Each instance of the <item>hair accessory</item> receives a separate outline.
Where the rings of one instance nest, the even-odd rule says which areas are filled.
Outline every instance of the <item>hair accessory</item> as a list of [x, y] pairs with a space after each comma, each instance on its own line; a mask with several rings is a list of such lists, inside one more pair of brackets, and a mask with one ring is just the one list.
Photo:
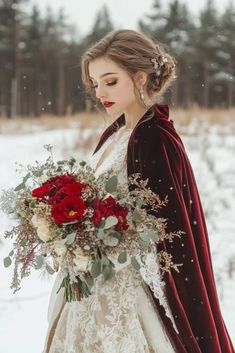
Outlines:
[[161, 73], [160, 69], [164, 64], [164, 63], [168, 62], [168, 61], [167, 57], [163, 56], [162, 56], [160, 60], [160, 56], [157, 60], [157, 58], [151, 58], [151, 61], [154, 65], [154, 69], [157, 70], [156, 73], [158, 77]]

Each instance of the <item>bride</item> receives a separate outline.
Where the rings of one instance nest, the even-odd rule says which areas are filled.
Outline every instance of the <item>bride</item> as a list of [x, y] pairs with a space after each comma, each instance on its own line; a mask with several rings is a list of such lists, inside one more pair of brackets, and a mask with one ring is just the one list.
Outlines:
[[168, 219], [167, 231], [184, 230], [186, 234], [172, 242], [164, 241], [162, 247], [172, 254], [175, 263], [182, 263], [179, 273], [175, 272], [165, 274], [162, 281], [154, 252], [149, 254], [145, 267], [139, 272], [135, 271], [129, 262], [121, 265], [116, 262], [118, 269], [116, 276], [102, 285], [98, 278], [90, 296], [79, 301], [65, 302], [62, 290], [57, 293], [61, 280], [59, 271], [55, 281], [50, 300], [48, 313], [49, 325], [45, 344], [44, 353], [220, 353], [232, 353], [234, 350], [221, 314], [214, 279], [206, 225], [194, 175], [183, 144], [169, 117], [168, 106], [156, 103], [156, 99], [170, 84], [175, 77], [175, 60], [150, 38], [139, 32], [124, 29], [109, 33], [85, 52], [81, 62], [83, 82], [88, 92], [98, 105], [102, 105], [113, 120], [112, 124], [105, 129], [94, 152], [89, 161], [97, 176], [112, 167], [118, 175], [120, 181], [124, 183], [130, 174], [140, 172], [143, 180], [148, 178], [148, 186], [162, 198], [168, 195], [168, 204], [159, 210], [157, 216]]

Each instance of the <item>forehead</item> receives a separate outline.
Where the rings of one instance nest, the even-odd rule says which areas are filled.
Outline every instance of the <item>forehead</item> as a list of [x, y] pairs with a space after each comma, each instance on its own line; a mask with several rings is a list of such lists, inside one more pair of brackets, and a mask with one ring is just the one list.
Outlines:
[[122, 70], [115, 62], [108, 58], [104, 57], [100, 57], [100, 58], [95, 59], [90, 62], [88, 67], [89, 73], [90, 78], [97, 80], [102, 78], [104, 74], [111, 73], [117, 74], [121, 73]]

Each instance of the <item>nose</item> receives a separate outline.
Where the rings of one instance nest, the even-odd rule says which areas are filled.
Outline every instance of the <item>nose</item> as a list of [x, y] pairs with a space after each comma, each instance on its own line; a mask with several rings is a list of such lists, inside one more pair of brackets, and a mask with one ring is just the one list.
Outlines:
[[103, 100], [103, 97], [104, 99], [107, 95], [105, 88], [99, 87], [97, 87], [96, 90], [96, 97], [99, 99]]

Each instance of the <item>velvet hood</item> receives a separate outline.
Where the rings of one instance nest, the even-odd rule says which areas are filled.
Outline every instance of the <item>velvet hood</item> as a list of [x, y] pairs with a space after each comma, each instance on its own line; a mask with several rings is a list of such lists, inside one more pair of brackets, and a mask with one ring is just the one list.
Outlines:
[[[164, 241], [158, 249], [165, 249], [172, 254], [174, 263], [182, 263], [179, 274], [173, 270], [171, 274], [165, 273], [164, 277], [166, 294], [177, 328], [178, 334], [175, 330], [170, 319], [165, 314], [164, 310], [149, 288], [152, 297], [173, 345], [177, 353], [234, 353], [234, 349], [222, 317], [215, 282], [213, 271], [207, 230], [202, 207], [193, 171], [182, 141], [174, 127], [173, 121], [169, 119], [169, 110], [168, 105], [155, 103], [140, 119], [131, 133], [127, 149], [127, 174], [140, 173], [142, 179], [149, 179], [148, 186], [163, 199], [168, 195], [168, 204], [156, 212], [157, 217], [167, 218], [167, 232], [181, 230], [185, 232], [180, 238], [176, 238], [173, 242]], [[109, 136], [125, 124], [125, 117], [123, 113], [103, 132], [94, 153], [99, 149]]]

